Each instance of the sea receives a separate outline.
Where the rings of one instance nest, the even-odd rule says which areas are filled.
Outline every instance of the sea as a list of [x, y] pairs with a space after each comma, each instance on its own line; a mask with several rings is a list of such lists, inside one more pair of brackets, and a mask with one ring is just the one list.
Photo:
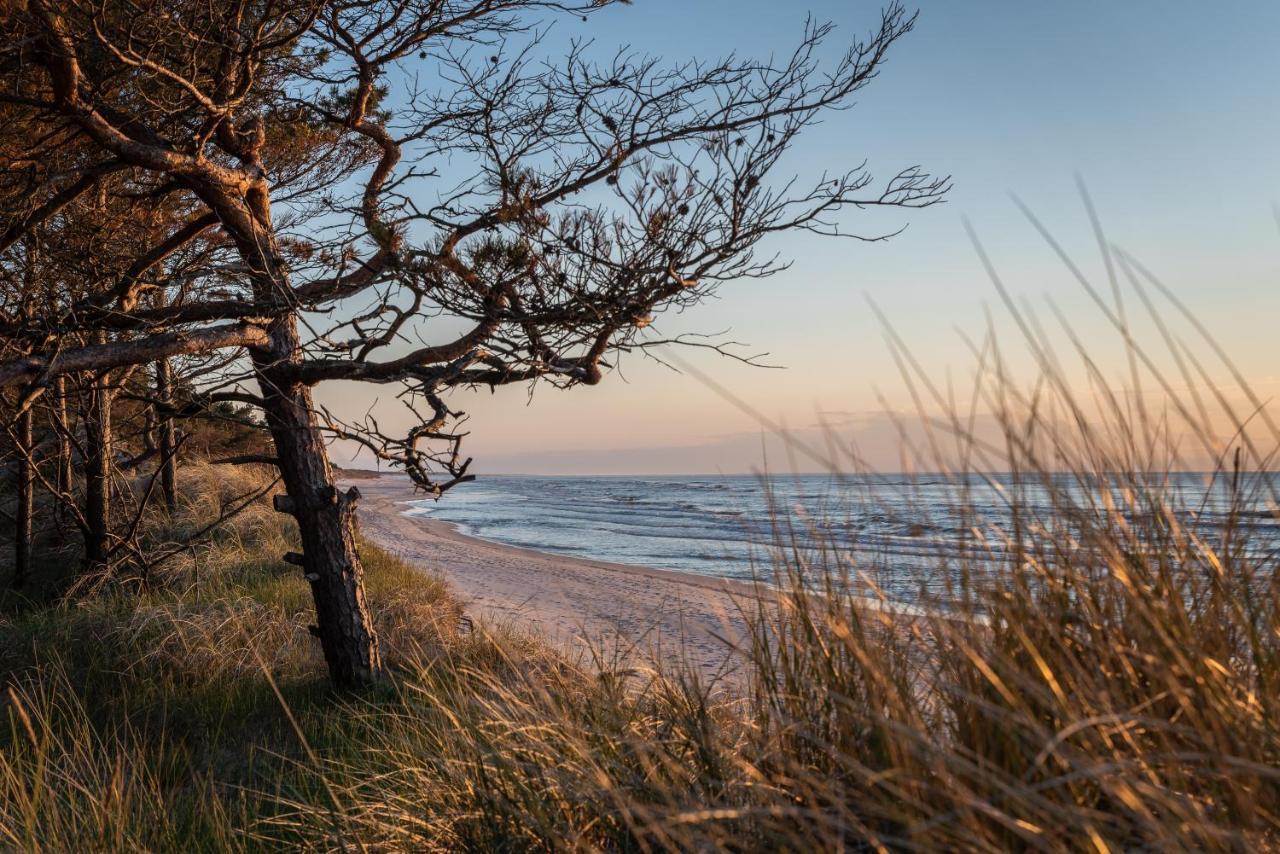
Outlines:
[[[875, 573], [875, 582], [887, 596], [907, 601], [924, 594], [941, 593], [948, 580], [939, 567], [967, 563], [956, 558], [977, 555], [979, 561], [998, 560], [1014, 523], [1009, 500], [1017, 495], [1022, 526], [1059, 523], [1044, 484], [1007, 475], [956, 477], [862, 475], [718, 476], [613, 476], [485, 476], [447, 492], [440, 500], [418, 500], [410, 512], [451, 523], [468, 536], [556, 554], [726, 578], [770, 580], [782, 552], [790, 559], [830, 567], [841, 561]], [[1178, 519], [1212, 544], [1234, 502], [1233, 517], [1249, 530], [1249, 547], [1263, 561], [1275, 553], [1280, 537], [1274, 499], [1280, 484], [1274, 475], [1249, 475], [1233, 486], [1229, 476], [1187, 473], [1166, 476], [1158, 488]], [[1124, 495], [1063, 476], [1053, 488], [1076, 507], [1127, 506]]]

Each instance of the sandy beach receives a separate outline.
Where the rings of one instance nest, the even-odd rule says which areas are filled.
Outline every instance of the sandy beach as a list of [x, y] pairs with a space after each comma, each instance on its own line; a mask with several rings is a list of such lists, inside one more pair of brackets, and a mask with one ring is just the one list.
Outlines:
[[405, 478], [382, 477], [342, 482], [360, 489], [359, 518], [363, 534], [381, 547], [446, 580], [463, 598], [468, 616], [482, 623], [532, 630], [573, 653], [585, 653], [593, 649], [641, 664], [652, 657], [669, 662], [681, 654], [706, 676], [738, 671], [739, 657], [732, 648], [741, 641], [746, 630], [737, 604], [752, 592], [747, 584], [695, 575], [550, 554], [498, 544], [464, 535], [447, 522], [403, 515], [416, 497]]

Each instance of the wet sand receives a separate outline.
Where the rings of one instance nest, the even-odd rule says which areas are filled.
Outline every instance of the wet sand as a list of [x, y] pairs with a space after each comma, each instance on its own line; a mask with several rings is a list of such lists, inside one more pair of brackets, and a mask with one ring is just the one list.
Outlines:
[[746, 633], [739, 605], [751, 599], [751, 587], [743, 583], [681, 573], [550, 554], [493, 543], [464, 535], [447, 522], [404, 515], [415, 496], [405, 478], [382, 477], [343, 482], [343, 486], [356, 485], [362, 496], [358, 509], [362, 533], [371, 541], [428, 572], [443, 577], [462, 598], [467, 615], [480, 623], [532, 630], [574, 654], [588, 654], [592, 650], [639, 665], [654, 659], [670, 663], [683, 659], [709, 677], [739, 673], [741, 656], [734, 651]]

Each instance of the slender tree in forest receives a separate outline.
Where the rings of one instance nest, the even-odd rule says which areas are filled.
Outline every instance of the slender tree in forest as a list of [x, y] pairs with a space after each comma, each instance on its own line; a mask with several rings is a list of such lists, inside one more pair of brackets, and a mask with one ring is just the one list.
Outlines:
[[[110, 371], [89, 372], [81, 421], [85, 425], [84, 448], [82, 468], [85, 492], [83, 529], [85, 562], [89, 568], [102, 572], [108, 571], [111, 548], [112, 483], [114, 468], [114, 441], [112, 415], [115, 392], [110, 382]], [[97, 340], [98, 346], [105, 346], [105, 335]]]
[[157, 422], [156, 426], [162, 494], [166, 508], [172, 513], [177, 507], [177, 454], [174, 420], [167, 408], [173, 405], [173, 373], [170, 361], [166, 356], [155, 363], [155, 393], [160, 409], [156, 417]]
[[17, 503], [15, 513], [15, 545], [13, 587], [20, 587], [25, 584], [31, 573], [34, 504], [33, 413], [30, 406], [17, 416], [17, 428], [15, 437], [17, 472]]
[[[73, 479], [72, 470], [73, 462], [71, 436], [71, 427], [67, 407], [67, 391], [66, 376], [59, 375], [55, 378], [51, 410], [51, 422], [56, 439], [55, 463], [56, 467], [55, 484], [55, 495], [61, 499], [71, 495]], [[59, 500], [55, 505], [59, 525], [65, 517], [66, 500]]]
[[[336, 684], [356, 687], [376, 680], [381, 664], [351, 524], [357, 493], [336, 490], [324, 442], [340, 436], [405, 469], [422, 489], [436, 495], [470, 478], [449, 391], [536, 382], [562, 387], [597, 384], [622, 354], [658, 345], [661, 313], [694, 305], [731, 280], [771, 275], [784, 264], [756, 250], [767, 237], [800, 231], [878, 239], [845, 231], [842, 214], [856, 209], [924, 207], [940, 200], [948, 183], [912, 166], [879, 183], [864, 167], [803, 181], [773, 177], [785, 152], [825, 112], [845, 107], [881, 70], [889, 49], [915, 22], [896, 2], [883, 11], [876, 28], [825, 63], [818, 61], [833, 28], [810, 23], [793, 52], [779, 59], [664, 62], [631, 52], [602, 57], [584, 40], [550, 52], [537, 13], [569, 12], [574, 28], [615, 2], [561, 3], [536, 0], [276, 0], [260, 3], [189, 0], [26, 0], [0, 26], [0, 104], [29, 140], [7, 171], [22, 200], [0, 225], [0, 244], [54, 218], [92, 215], [75, 201], [100, 190], [168, 212], [166, 235], [139, 247], [128, 271], [30, 321], [8, 313], [0, 321], [6, 340], [27, 342], [0, 361], [0, 383], [41, 388], [72, 372], [94, 372], [218, 352], [241, 358], [201, 390], [210, 399], [252, 404], [263, 412], [286, 491], [276, 506], [296, 518], [323, 651]], [[387, 435], [372, 417], [350, 422], [315, 405], [312, 388], [335, 379], [393, 385], [416, 418], [407, 435]], [[167, 260], [198, 242], [200, 263], [179, 276], [156, 275]], [[76, 336], [92, 336], [89, 344], [57, 347]]]

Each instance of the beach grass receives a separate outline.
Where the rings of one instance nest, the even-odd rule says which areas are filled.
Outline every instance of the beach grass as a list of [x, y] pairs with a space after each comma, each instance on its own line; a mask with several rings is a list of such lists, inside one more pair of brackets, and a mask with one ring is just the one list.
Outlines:
[[[390, 675], [380, 689], [361, 695], [334, 695], [307, 627], [310, 602], [302, 579], [278, 558], [292, 543], [281, 517], [258, 501], [147, 580], [3, 600], [0, 640], [6, 722], [0, 733], [0, 846], [33, 850], [617, 850], [1274, 850], [1280, 838], [1280, 583], [1256, 525], [1275, 521], [1270, 432], [1216, 427], [1208, 402], [1234, 417], [1223, 395], [1162, 402], [1164, 414], [1101, 392], [1083, 402], [1051, 373], [1020, 387], [985, 345], [979, 395], [1003, 427], [998, 445], [972, 432], [965, 412], [932, 423], [945, 440], [916, 451], [970, 516], [964, 549], [937, 559], [944, 588], [907, 608], [879, 593], [877, 560], [778, 522], [767, 585], [741, 602], [749, 630], [746, 679], [713, 684], [698, 670], [566, 658], [531, 635], [466, 623], [447, 585], [363, 542], [361, 548]], [[264, 484], [263, 475], [194, 468], [185, 473], [184, 510], [154, 520], [147, 536], [156, 549]], [[1188, 437], [1218, 455], [1205, 484], [1227, 508], [1210, 523], [1174, 484]], [[999, 459], [1001, 512], [965, 505], [972, 486]], [[1149, 356], [1128, 340], [1136, 365]]]

